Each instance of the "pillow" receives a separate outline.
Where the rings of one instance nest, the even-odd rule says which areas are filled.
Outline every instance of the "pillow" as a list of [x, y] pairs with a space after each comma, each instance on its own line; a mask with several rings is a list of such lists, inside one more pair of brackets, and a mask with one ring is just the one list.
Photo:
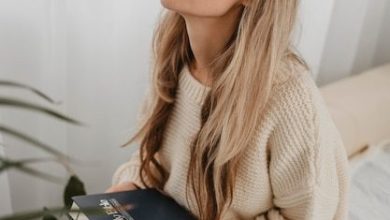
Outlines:
[[349, 157], [352, 157], [368, 146], [373, 145], [385, 139], [390, 138], [390, 63], [383, 66], [358, 74], [324, 86], [320, 88], [328, 108], [341, 135]]

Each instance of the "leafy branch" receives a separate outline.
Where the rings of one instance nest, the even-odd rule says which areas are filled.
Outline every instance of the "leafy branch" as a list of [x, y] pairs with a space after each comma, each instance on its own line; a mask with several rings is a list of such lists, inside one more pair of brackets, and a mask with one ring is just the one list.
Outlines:
[[[7, 170], [14, 169], [31, 176], [55, 183], [62, 184], [66, 182], [64, 178], [53, 175], [31, 167], [31, 164], [39, 163], [54, 162], [63, 166], [69, 174], [69, 178], [64, 188], [63, 195], [63, 199], [64, 207], [60, 207], [49, 209], [45, 207], [41, 210], [30, 211], [30, 212], [17, 213], [7, 216], [0, 217], [0, 220], [25, 220], [41, 218], [44, 220], [55, 220], [66, 213], [73, 212], [70, 210], [72, 203], [72, 196], [85, 195], [86, 191], [83, 182], [77, 176], [69, 164], [78, 161], [68, 156], [55, 148], [31, 136], [8, 126], [0, 123], [0, 133], [7, 135], [15, 139], [26, 142], [30, 146], [46, 152], [51, 157], [39, 158], [31, 158], [16, 160], [0, 156], [0, 175]], [[45, 106], [9, 97], [0, 96], [0, 107], [9, 107], [39, 113], [63, 122], [79, 126], [84, 126], [84, 124], [66, 115]], [[32, 93], [45, 101], [49, 104], [57, 105], [62, 103], [51, 98], [47, 95], [39, 90], [28, 85], [10, 81], [0, 80], [0, 88], [7, 87], [25, 90]], [[5, 147], [10, 147], [1, 143], [0, 144]]]

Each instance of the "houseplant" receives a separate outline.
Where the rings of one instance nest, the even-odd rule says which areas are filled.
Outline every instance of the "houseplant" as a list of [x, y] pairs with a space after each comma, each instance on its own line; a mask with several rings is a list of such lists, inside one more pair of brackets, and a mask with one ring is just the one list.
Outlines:
[[[31, 167], [32, 164], [39, 163], [56, 162], [63, 166], [66, 170], [68, 174], [67, 178], [68, 180], [64, 186], [63, 195], [63, 207], [44, 207], [40, 210], [35, 210], [22, 213], [16, 213], [6, 216], [0, 216], [0, 220], [22, 220], [42, 218], [45, 220], [53, 220], [67, 217], [66, 213], [70, 211], [72, 201], [71, 197], [77, 195], [85, 195], [86, 193], [83, 183], [70, 166], [79, 160], [70, 157], [61, 152], [54, 147], [47, 144], [40, 140], [19, 131], [8, 125], [3, 124], [0, 120], [0, 133], [11, 137], [26, 142], [28, 147], [43, 151], [49, 156], [45, 158], [31, 158], [20, 160], [16, 160], [0, 155], [0, 175], [8, 170], [13, 169], [23, 173], [55, 183], [64, 184], [59, 180], [60, 178]], [[0, 94], [0, 108], [8, 107], [21, 109], [27, 111], [31, 111], [48, 116], [60, 121], [78, 126], [84, 126], [84, 124], [49, 107], [26, 101], [13, 98]], [[25, 90], [32, 93], [50, 105], [59, 105], [60, 102], [55, 101], [47, 95], [39, 90], [28, 85], [10, 81], [0, 80], [0, 88], [10, 87], [11, 88]], [[8, 147], [5, 143], [0, 143], [6, 148]]]

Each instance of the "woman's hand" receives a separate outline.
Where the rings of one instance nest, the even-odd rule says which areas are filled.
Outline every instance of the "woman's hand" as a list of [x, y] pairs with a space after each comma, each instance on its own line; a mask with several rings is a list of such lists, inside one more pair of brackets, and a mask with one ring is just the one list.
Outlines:
[[124, 191], [135, 190], [139, 188], [137, 185], [131, 182], [125, 182], [115, 185], [112, 186], [105, 191], [105, 193], [119, 192]]

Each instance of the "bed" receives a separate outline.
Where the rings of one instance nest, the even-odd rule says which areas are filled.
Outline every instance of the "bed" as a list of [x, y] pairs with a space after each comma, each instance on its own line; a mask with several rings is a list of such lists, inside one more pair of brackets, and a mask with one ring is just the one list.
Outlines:
[[369, 219], [382, 220], [390, 220], [390, 63], [336, 82], [332, 83], [320, 88], [329, 110], [342, 137], [350, 160], [351, 182], [349, 198], [349, 220], [365, 220]]
[[350, 220], [365, 220], [369, 219], [382, 220], [386, 220], [390, 219], [390, 140], [389, 140], [382, 143], [377, 146], [373, 146], [369, 153], [368, 153], [357, 161], [351, 164], [351, 185], [349, 197], [349, 214]]

